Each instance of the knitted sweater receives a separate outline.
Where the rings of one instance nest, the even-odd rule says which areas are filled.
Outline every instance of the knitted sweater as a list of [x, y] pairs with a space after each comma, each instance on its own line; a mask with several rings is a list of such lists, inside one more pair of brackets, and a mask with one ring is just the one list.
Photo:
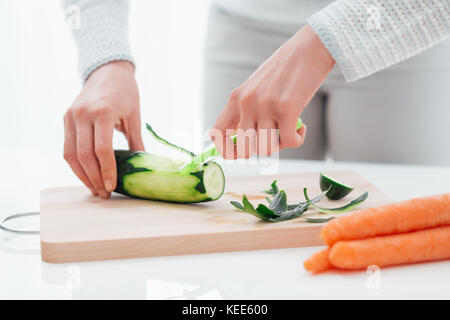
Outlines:
[[308, 18], [315, 13], [321, 10], [334, 1], [335, 0], [212, 0], [213, 4], [222, 9], [233, 14], [260, 21], [279, 24], [289, 24], [299, 28], [301, 25], [305, 24]]
[[[419, 53], [445, 39], [450, 32], [450, 0], [337, 0], [312, 15], [307, 21], [336, 61], [347, 81], [353, 81], [374, 73]], [[69, 20], [73, 14], [79, 14], [79, 26], [73, 28], [73, 34], [79, 50], [79, 69], [84, 82], [91, 72], [103, 64], [117, 60], [127, 60], [133, 62], [127, 38], [128, 20], [128, 0], [62, 0]], [[296, 17], [291, 13], [299, 11], [299, 24], [305, 21], [300, 13], [308, 10], [300, 10], [301, 6], [308, 8], [315, 7], [319, 1], [321, 6], [327, 4], [328, 0], [276, 0], [275, 10], [265, 10], [270, 3], [266, 0], [215, 0], [217, 4], [241, 14], [260, 19], [281, 22], [292, 23]]]

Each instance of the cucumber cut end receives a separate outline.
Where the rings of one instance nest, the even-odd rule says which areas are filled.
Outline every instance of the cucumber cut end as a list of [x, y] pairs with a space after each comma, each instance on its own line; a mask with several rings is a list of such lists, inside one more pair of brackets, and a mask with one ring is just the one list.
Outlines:
[[208, 163], [203, 166], [204, 171], [204, 175], [203, 175], [205, 190], [206, 188], [206, 193], [211, 200], [217, 200], [223, 195], [225, 187], [225, 177], [221, 166], [214, 162]]
[[343, 198], [348, 195], [348, 194], [354, 190], [354, 188], [339, 182], [323, 173], [320, 173], [320, 187], [321, 191], [324, 191], [329, 190], [326, 194], [327, 198], [331, 200], [338, 200]]

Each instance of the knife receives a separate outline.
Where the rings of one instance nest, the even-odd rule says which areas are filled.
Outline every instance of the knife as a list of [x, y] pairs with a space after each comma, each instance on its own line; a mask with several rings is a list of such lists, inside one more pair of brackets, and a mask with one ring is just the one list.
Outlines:
[[[179, 174], [181, 175], [186, 175], [190, 173], [198, 167], [204, 163], [210, 161], [214, 158], [220, 155], [213, 143], [201, 153], [193, 158], [191, 162], [190, 162], [180, 169]], [[303, 123], [301, 119], [299, 118], [297, 122], [296, 129], [297, 130], [298, 130], [302, 127]], [[237, 138], [236, 134], [230, 137], [235, 145], [236, 144]]]

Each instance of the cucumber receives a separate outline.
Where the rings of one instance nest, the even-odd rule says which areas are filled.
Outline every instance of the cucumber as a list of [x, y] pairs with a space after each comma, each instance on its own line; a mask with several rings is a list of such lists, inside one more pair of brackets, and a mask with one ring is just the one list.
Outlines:
[[206, 163], [197, 168], [188, 175], [183, 176], [179, 174], [179, 170], [180, 162], [170, 157], [161, 156], [148, 153], [123, 150], [116, 150], [115, 153], [117, 168], [117, 185], [115, 192], [137, 198], [182, 203], [193, 203], [217, 200], [221, 197], [224, 191], [225, 183], [225, 178], [221, 166], [214, 162]]
[[324, 191], [329, 190], [326, 194], [327, 198], [331, 200], [338, 200], [343, 198], [347, 195], [352, 191], [353, 191], [353, 188], [343, 184], [334, 180], [322, 173], [320, 175], [320, 187], [321, 191]]

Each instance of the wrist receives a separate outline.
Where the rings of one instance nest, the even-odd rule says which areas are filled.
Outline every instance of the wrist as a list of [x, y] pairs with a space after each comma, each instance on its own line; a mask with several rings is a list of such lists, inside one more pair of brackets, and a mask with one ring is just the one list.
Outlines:
[[[306, 25], [298, 31], [289, 42], [291, 42], [290, 49], [291, 55], [291, 59], [295, 61], [295, 67], [302, 83], [307, 85], [313, 95], [316, 92], [333, 68], [335, 64], [335, 60], [323, 44], [320, 39], [309, 25]], [[304, 78], [306, 74], [308, 78]]]
[[335, 65], [335, 61], [330, 52], [326, 48], [310, 25], [306, 24], [297, 34], [302, 38], [303, 48], [308, 54], [315, 63], [325, 72], [329, 73]]
[[134, 64], [127, 60], [116, 60], [118, 61], [113, 61], [106, 64], [104, 66], [112, 67], [118, 69], [134, 73], [135, 69], [135, 68]]
[[131, 75], [134, 77], [135, 68], [134, 64], [129, 61], [125, 60], [115, 60], [117, 61], [112, 61], [105, 64], [101, 66], [92, 72], [86, 80], [86, 82], [93, 78], [96, 78], [103, 75], [118, 74], [116, 73]]

